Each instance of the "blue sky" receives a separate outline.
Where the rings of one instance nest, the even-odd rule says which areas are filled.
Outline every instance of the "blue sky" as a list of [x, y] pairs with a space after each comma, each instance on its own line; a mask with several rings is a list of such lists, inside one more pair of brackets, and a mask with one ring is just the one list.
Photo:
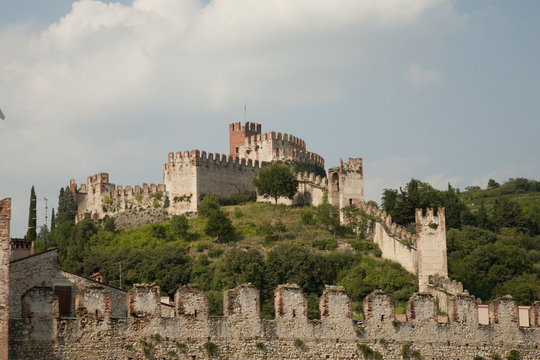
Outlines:
[[[111, 182], [122, 185], [162, 182], [162, 167], [168, 152], [192, 149], [226, 153], [228, 148], [227, 123], [243, 120], [243, 108], [246, 101], [248, 120], [263, 123], [263, 131], [283, 131], [305, 139], [309, 149], [322, 155], [328, 167], [338, 165], [339, 158], [364, 157], [366, 198], [379, 201], [382, 188], [397, 187], [414, 177], [444, 189], [448, 182], [462, 189], [472, 184], [484, 187], [490, 177], [502, 182], [510, 177], [540, 178], [539, 120], [540, 48], [540, 1], [337, 0], [271, 0], [260, 2], [249, 0], [138, 0], [134, 1], [0, 0], [0, 106], [7, 118], [0, 122], [0, 197], [13, 197], [12, 236], [25, 234], [30, 186], [35, 185], [38, 198], [49, 198], [49, 208], [56, 205], [59, 187], [68, 185], [70, 177], [84, 183], [87, 176], [102, 171], [110, 172]], [[44, 223], [44, 201], [39, 201], [38, 225]]]

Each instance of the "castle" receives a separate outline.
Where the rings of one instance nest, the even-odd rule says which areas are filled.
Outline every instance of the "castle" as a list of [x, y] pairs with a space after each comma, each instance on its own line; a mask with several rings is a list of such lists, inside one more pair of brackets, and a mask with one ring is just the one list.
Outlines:
[[[294, 284], [281, 284], [274, 292], [275, 320], [260, 319], [260, 292], [249, 283], [224, 292], [223, 316], [209, 316], [207, 296], [197, 286], [188, 285], [178, 288], [172, 304], [160, 298], [159, 285], [137, 284], [129, 292], [102, 283], [98, 275], [86, 279], [57, 267], [57, 249], [34, 254], [29, 244], [10, 238], [11, 199], [0, 200], [0, 359], [146, 359], [150, 358], [169, 359], [299, 359], [403, 359], [412, 358], [435, 359], [468, 359], [510, 355], [529, 360], [540, 358], [540, 301], [528, 306], [519, 306], [508, 296], [497, 299], [487, 306], [468, 294], [460, 283], [449, 279], [446, 261], [446, 230], [444, 209], [416, 209], [414, 234], [394, 222], [385, 212], [364, 203], [362, 158], [340, 161], [340, 166], [329, 170], [328, 178], [305, 172], [297, 173], [299, 188], [293, 200], [279, 199], [282, 203], [319, 205], [327, 192], [329, 202], [341, 209], [353, 203], [370, 217], [369, 236], [381, 249], [382, 257], [393, 260], [418, 277], [420, 292], [410, 297], [405, 314], [396, 314], [391, 298], [380, 290], [372, 292], [363, 301], [364, 321], [355, 321], [352, 317], [352, 301], [341, 286], [327, 286], [319, 300], [320, 320], [308, 320], [307, 301], [300, 287]], [[324, 167], [324, 158], [306, 150], [305, 142], [293, 136], [273, 132], [262, 134], [260, 124], [236, 123], [229, 126], [230, 152], [228, 156], [195, 150], [169, 154], [168, 161], [163, 168], [163, 183], [124, 188], [110, 183], [106, 172], [94, 175], [78, 188], [74, 180], [70, 180], [70, 189], [78, 206], [77, 221], [89, 217], [97, 219], [129, 212], [133, 208], [146, 210], [161, 209], [169, 215], [196, 212], [201, 196], [210, 192], [223, 197], [256, 193], [252, 182], [261, 168], [279, 160], [316, 169]]]
[[[161, 208], [169, 215], [196, 213], [198, 204], [204, 194], [213, 193], [224, 199], [235, 195], [253, 196], [257, 193], [252, 180], [257, 176], [259, 169], [279, 160], [289, 164], [300, 164], [307, 168], [314, 169], [324, 173], [324, 160], [321, 156], [306, 149], [306, 142], [294, 136], [279, 132], [262, 133], [262, 124], [247, 122], [245, 124], [235, 123], [229, 125], [229, 135], [230, 151], [229, 155], [196, 150], [168, 153], [168, 161], [163, 166], [163, 184], [150, 184], [144, 183], [140, 186], [117, 186], [109, 182], [109, 173], [100, 173], [88, 177], [87, 182], [78, 188], [74, 178], [70, 182], [70, 189], [78, 207], [76, 222], [86, 218], [100, 219], [108, 215], [113, 217], [133, 209], [142, 209]], [[362, 158], [350, 159], [346, 162], [341, 161], [339, 167], [330, 170], [327, 178], [312, 172], [300, 172], [296, 174], [299, 184], [298, 192], [292, 200], [280, 199], [281, 204], [310, 204], [315, 206], [321, 203], [325, 192], [328, 192], [329, 202], [341, 208], [349, 204], [360, 204], [364, 201], [362, 163]]]
[[[57, 268], [57, 248], [9, 262], [9, 229], [11, 213], [11, 199], [0, 199], [0, 359], [195, 359], [410, 359], [467, 359], [512, 357], [527, 360], [540, 359], [540, 301], [526, 307], [519, 306], [508, 296], [497, 299], [487, 306], [465, 293], [451, 294], [445, 299], [446, 313], [440, 313], [442, 300], [429, 293], [416, 293], [408, 301], [405, 314], [397, 314], [390, 296], [380, 291], [374, 291], [363, 300], [364, 321], [355, 321], [352, 317], [352, 302], [342, 287], [327, 285], [319, 300], [320, 320], [309, 320], [307, 316], [307, 300], [299, 286], [292, 284], [279, 285], [274, 293], [275, 320], [260, 319], [260, 293], [252, 284], [244, 284], [224, 292], [224, 316], [210, 316], [206, 294], [194, 285], [181, 286], [177, 291], [172, 305], [162, 301], [158, 285], [136, 284], [129, 292], [99, 282], [99, 277], [88, 279]], [[435, 219], [430, 213], [416, 221], [421, 228]], [[402, 230], [390, 225], [399, 236], [407, 239]]]

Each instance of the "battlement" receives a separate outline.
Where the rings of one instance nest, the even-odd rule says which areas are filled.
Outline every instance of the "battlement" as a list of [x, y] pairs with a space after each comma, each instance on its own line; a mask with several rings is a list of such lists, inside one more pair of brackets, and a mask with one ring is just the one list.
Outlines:
[[298, 137], [286, 133], [276, 132], [272, 131], [261, 134], [253, 135], [246, 137], [244, 141], [244, 145], [251, 147], [253, 147], [257, 145], [262, 146], [265, 142], [272, 141], [279, 141], [282, 145], [286, 143], [296, 148], [306, 150], [306, 142]]
[[311, 173], [306, 171], [304, 172], [297, 172], [296, 175], [296, 179], [300, 182], [308, 182], [321, 187], [326, 188], [328, 185], [328, 180], [326, 177], [322, 177], [312, 172]]
[[243, 127], [240, 122], [229, 124], [230, 153], [231, 156], [238, 156], [238, 147], [243, 143], [245, 138], [255, 135], [261, 134], [261, 124], [254, 123], [250, 122], [246, 122]]
[[[399, 321], [413, 324], [427, 321], [447, 323], [462, 322], [465, 314], [469, 314], [466, 322], [478, 324], [477, 308], [478, 302], [473, 296], [462, 294], [451, 298], [452, 304], [452, 316], [442, 319], [438, 317], [438, 305], [434, 296], [427, 293], [414, 293], [407, 303], [405, 317], [397, 318], [394, 304], [389, 295], [377, 289], [363, 299], [363, 310], [366, 323], [389, 323]], [[241, 326], [242, 322], [253, 324], [260, 323], [260, 291], [250, 283], [246, 283], [223, 292], [223, 309], [225, 318], [233, 319], [237, 326], [243, 327], [242, 331], [252, 331], [250, 326]], [[278, 286], [274, 292], [274, 306], [276, 322], [299, 328], [310, 323], [307, 316], [307, 300], [301, 288], [295, 284], [284, 284]], [[159, 286], [151, 284], [136, 284], [126, 293], [127, 317], [143, 319], [166, 317], [160, 309], [166, 304], [160, 303]], [[173, 317], [185, 318], [195, 321], [209, 321], [208, 301], [205, 293], [197, 285], [186, 285], [179, 288], [174, 296], [175, 305]], [[352, 325], [352, 302], [342, 286], [326, 286], [319, 300], [320, 319], [348, 322]], [[100, 283], [79, 289], [76, 301], [76, 316], [95, 315], [106, 317], [111, 317], [111, 296]], [[526, 321], [519, 322], [517, 305], [511, 296], [507, 295], [493, 301], [489, 306], [490, 325], [516, 326], [538, 327], [538, 314], [533, 310], [537, 303], [528, 307], [531, 317]], [[25, 314], [34, 314], [38, 309], [46, 316], [38, 296], [33, 301], [27, 304]], [[57, 316], [52, 305], [49, 316]], [[350, 334], [340, 334], [340, 337], [349, 337]]]
[[360, 209], [364, 211], [367, 214], [373, 217], [375, 221], [380, 222], [386, 229], [388, 233], [410, 246], [414, 248], [416, 243], [416, 239], [415, 235], [408, 231], [403, 226], [392, 221], [392, 216], [381, 210], [376, 207], [367, 204], [362, 202], [360, 205]]
[[173, 153], [174, 152], [169, 152], [168, 157], [168, 162], [164, 166], [164, 171], [167, 171], [171, 169], [179, 163], [186, 164], [190, 164], [196, 166], [205, 166], [209, 165], [224, 166], [237, 166], [255, 168], [263, 167], [266, 164], [257, 160], [246, 159], [235, 156], [228, 155], [217, 153], [207, 153], [206, 151], [194, 150], [184, 150], [186, 151]]
[[[364, 322], [352, 320], [352, 301], [341, 286], [326, 286], [319, 300], [320, 320], [309, 320], [307, 316], [307, 300], [300, 287], [295, 284], [279, 285], [274, 293], [275, 320], [260, 319], [260, 292], [249, 282], [224, 292], [223, 301], [224, 316], [209, 316], [207, 295], [198, 287], [193, 285], [183, 286], [176, 291], [174, 308], [160, 301], [158, 286], [137, 283], [125, 296], [127, 310], [124, 317], [116, 318], [112, 315], [117, 304], [104, 285], [92, 284], [78, 290], [75, 301], [75, 317], [62, 318], [58, 312], [59, 300], [50, 287], [37, 286], [29, 289], [23, 297], [24, 307], [21, 319], [11, 319], [10, 330], [15, 359], [24, 358], [45, 346], [59, 350], [65, 346], [71, 353], [92, 354], [92, 359], [99, 359], [100, 349], [107, 343], [104, 355], [111, 353], [123, 358], [140, 358], [141, 351], [152, 343], [152, 353], [160, 358], [179, 350], [193, 358], [204, 358], [204, 343], [214, 343], [218, 358], [233, 358], [239, 355], [243, 358], [315, 358], [317, 352], [327, 359], [333, 354], [346, 359], [358, 349], [357, 344], [367, 344], [382, 353], [384, 358], [400, 358], [404, 343], [421, 350], [425, 358], [438, 358], [436, 354], [444, 353], [449, 358], [472, 358], [468, 349], [482, 349], [481, 356], [495, 352], [506, 353], [509, 349], [518, 348], [522, 359], [537, 359], [540, 354], [540, 329], [538, 325], [538, 302], [529, 307], [519, 307], [519, 313], [527, 316], [518, 316], [518, 307], [512, 298], [508, 296], [495, 300], [489, 305], [489, 325], [481, 324], [478, 319], [479, 304], [472, 296], [460, 295], [449, 299], [449, 316], [438, 315], [437, 301], [433, 295], [416, 292], [408, 301], [405, 314], [396, 315], [394, 304], [388, 294], [376, 289], [363, 300]], [[93, 340], [99, 335], [99, 343]]]
[[340, 170], [343, 172], [354, 172], [360, 174], [360, 176], [363, 176], [363, 162], [362, 158], [349, 158], [347, 162], [343, 162], [340, 158]]

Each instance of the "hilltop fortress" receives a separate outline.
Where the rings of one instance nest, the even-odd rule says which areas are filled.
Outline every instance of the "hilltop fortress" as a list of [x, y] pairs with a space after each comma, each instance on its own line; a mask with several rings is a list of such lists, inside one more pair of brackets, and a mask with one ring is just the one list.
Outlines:
[[[293, 200], [280, 199], [284, 203], [319, 205], [326, 191], [331, 204], [341, 208], [354, 203], [370, 218], [369, 238], [380, 246], [383, 258], [394, 260], [419, 278], [419, 291], [410, 298], [405, 314], [396, 314], [390, 295], [375, 290], [363, 300], [363, 321], [352, 319], [352, 301], [341, 286], [327, 286], [319, 300], [320, 320], [308, 320], [307, 301], [300, 287], [293, 284], [281, 284], [274, 292], [275, 320], [260, 319], [260, 293], [250, 283], [225, 291], [223, 298], [224, 316], [209, 316], [207, 296], [197, 286], [187, 285], [178, 289], [172, 302], [160, 298], [159, 285], [137, 284], [129, 292], [103, 283], [99, 276], [85, 278], [57, 268], [57, 248], [34, 255], [28, 246], [19, 246], [10, 237], [11, 202], [9, 198], [0, 200], [0, 360], [41, 358], [54, 359], [198, 359], [210, 358], [231, 359], [449, 359], [508, 358], [528, 360], [540, 359], [540, 302], [519, 307], [509, 295], [495, 300], [488, 306], [469, 294], [462, 284], [447, 277], [445, 209], [416, 209], [416, 230], [414, 234], [394, 222], [385, 212], [364, 203], [362, 158], [351, 159], [328, 171], [328, 177], [322, 177], [314, 172], [298, 172], [299, 188]], [[122, 188], [110, 183], [107, 173], [93, 175], [79, 189], [73, 179], [69, 186], [78, 206], [77, 221], [89, 217], [95, 219], [137, 211], [161, 210], [168, 215], [195, 212], [203, 194], [212, 193], [222, 197], [254, 194], [253, 179], [261, 168], [277, 160], [318, 171], [324, 167], [324, 158], [306, 150], [305, 142], [295, 137], [274, 132], [262, 134], [260, 124], [230, 124], [230, 154], [226, 156], [194, 150], [169, 154], [163, 169], [164, 183]]]
[[109, 173], [100, 173], [87, 177], [87, 182], [78, 188], [74, 178], [70, 182], [70, 189], [78, 207], [76, 222], [86, 218], [100, 219], [108, 215], [114, 217], [131, 210], [161, 209], [169, 215], [196, 213], [198, 204], [204, 194], [213, 193], [225, 199], [235, 195], [255, 196], [256, 192], [253, 181], [260, 169], [278, 160], [290, 165], [314, 170], [313, 172], [305, 171], [296, 173], [299, 184], [298, 191], [293, 200], [280, 199], [280, 202], [288, 204], [310, 204], [315, 206], [321, 203], [324, 192], [328, 192], [329, 202], [341, 208], [349, 204], [360, 204], [364, 201], [362, 162], [361, 158], [350, 159], [346, 162], [341, 161], [339, 167], [330, 170], [327, 178], [323, 176], [325, 162], [321, 156], [307, 150], [305, 141], [289, 134], [278, 132], [261, 133], [261, 124], [248, 122], [244, 124], [234, 123], [229, 125], [230, 154], [228, 155], [197, 150], [169, 153], [167, 162], [163, 166], [163, 184], [146, 184], [122, 187], [109, 182]]
[[[260, 319], [260, 292], [249, 283], [224, 291], [223, 302], [224, 316], [209, 316], [208, 298], [196, 285], [181, 286], [175, 294], [173, 304], [161, 301], [159, 285], [136, 284], [129, 292], [102, 283], [97, 276], [90, 280], [57, 268], [57, 249], [48, 251], [9, 262], [9, 229], [11, 213], [11, 199], [0, 199], [0, 359], [87, 359], [91, 360], [114, 359], [345, 359], [477, 359], [481, 358], [535, 360], [540, 358], [540, 301], [528, 306], [519, 306], [508, 296], [496, 299], [488, 306], [466, 293], [449, 294], [444, 300], [428, 293], [416, 293], [408, 301], [405, 314], [397, 314], [390, 296], [380, 291], [374, 291], [363, 300], [364, 321], [355, 321], [352, 317], [352, 301], [341, 286], [327, 286], [319, 299], [320, 319], [310, 320], [307, 316], [307, 300], [300, 287], [293, 284], [279, 285], [274, 293], [275, 320]], [[434, 218], [429, 215], [416, 224], [426, 227]], [[441, 314], [442, 301], [447, 311]]]

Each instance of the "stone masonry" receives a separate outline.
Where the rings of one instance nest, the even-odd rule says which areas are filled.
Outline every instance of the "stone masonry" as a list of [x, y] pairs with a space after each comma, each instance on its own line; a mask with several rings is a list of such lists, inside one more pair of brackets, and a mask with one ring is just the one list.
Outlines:
[[124, 316], [114, 316], [111, 310], [109, 290], [92, 285], [78, 291], [75, 316], [61, 317], [50, 303], [50, 294], [42, 287], [32, 288], [33, 299], [28, 310], [10, 321], [10, 359], [17, 359], [168, 359], [326, 359], [365, 359], [360, 345], [380, 353], [383, 359], [401, 359], [405, 347], [411, 351], [418, 351], [422, 359], [471, 359], [476, 355], [488, 358], [496, 352], [503, 358], [513, 350], [518, 350], [522, 360], [540, 359], [540, 329], [537, 325], [539, 302], [529, 307], [527, 323], [518, 323], [516, 303], [509, 297], [504, 297], [493, 302], [489, 309], [490, 323], [486, 325], [478, 324], [477, 301], [471, 296], [460, 296], [451, 299], [452, 316], [437, 316], [437, 305], [432, 295], [423, 293], [414, 294], [408, 302], [406, 314], [398, 320], [390, 296], [378, 290], [370, 294], [363, 301], [365, 321], [352, 320], [351, 301], [341, 286], [327, 286], [319, 302], [320, 320], [309, 320], [306, 315], [306, 298], [298, 286], [293, 284], [280, 285], [275, 292], [275, 320], [260, 319], [259, 291], [249, 283], [224, 292], [224, 316], [208, 316], [208, 303], [203, 291], [192, 285], [179, 288], [175, 296], [177, 306], [172, 314], [164, 314], [154, 286], [136, 285], [126, 296], [127, 312]]
[[9, 290], [10, 284], [9, 280], [10, 262], [9, 248], [10, 244], [10, 231], [11, 209], [11, 198], [0, 199], [0, 360], [8, 360], [9, 316]]
[[[295, 161], [311, 164], [324, 168], [324, 160], [321, 156], [306, 150], [306, 142], [292, 135], [278, 132], [261, 133], [261, 124], [246, 122], [229, 124], [230, 155], [196, 150], [189, 150], [168, 154], [168, 160], [163, 167], [163, 184], [146, 184], [125, 187], [109, 182], [109, 173], [99, 173], [88, 177], [86, 183], [77, 188], [77, 184], [73, 178], [70, 182], [70, 190], [78, 206], [76, 222], [89, 217], [96, 220], [109, 216], [118, 217], [124, 215], [140, 215], [142, 211], [163, 210], [151, 219], [161, 220], [161, 213], [173, 215], [197, 212], [197, 206], [204, 194], [212, 193], [224, 198], [239, 195], [252, 196], [257, 192], [252, 182], [262, 167], [269, 166], [276, 161]], [[299, 184], [298, 192], [293, 200], [279, 199], [279, 203], [317, 205], [323, 202], [323, 193], [329, 192], [329, 201], [341, 208], [349, 204], [358, 204], [363, 202], [363, 187], [362, 158], [341, 161], [340, 166], [332, 174], [332, 188], [329, 188], [328, 180], [312, 173], [296, 173]], [[261, 197], [257, 201], [267, 201]]]

